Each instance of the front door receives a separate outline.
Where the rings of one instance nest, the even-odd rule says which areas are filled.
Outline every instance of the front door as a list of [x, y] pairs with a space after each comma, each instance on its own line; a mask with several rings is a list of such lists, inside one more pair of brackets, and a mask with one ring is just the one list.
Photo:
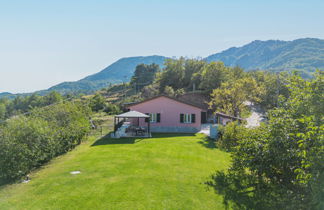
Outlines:
[[202, 124], [207, 123], [207, 112], [201, 112], [201, 122]]

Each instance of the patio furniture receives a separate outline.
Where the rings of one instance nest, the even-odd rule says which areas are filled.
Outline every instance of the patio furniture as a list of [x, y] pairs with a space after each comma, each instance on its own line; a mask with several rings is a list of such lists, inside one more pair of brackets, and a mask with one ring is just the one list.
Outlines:
[[146, 132], [145, 128], [139, 127], [137, 127], [136, 130], [136, 136], [144, 136], [145, 134], [145, 130]]

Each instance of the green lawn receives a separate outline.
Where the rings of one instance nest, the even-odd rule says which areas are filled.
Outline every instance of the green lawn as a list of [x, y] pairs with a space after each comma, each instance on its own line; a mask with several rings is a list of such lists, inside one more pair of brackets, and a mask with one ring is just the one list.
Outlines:
[[[49, 164], [31, 175], [32, 181], [26, 184], [15, 184], [0, 188], [0, 209], [186, 209], [223, 209], [222, 198], [204, 184], [215, 171], [227, 168], [230, 159], [228, 154], [217, 149], [207, 142], [203, 134], [193, 135], [156, 134], [152, 139], [112, 139], [104, 138], [97, 141], [93, 140], [84, 143], [73, 151], [54, 160]], [[71, 176], [70, 171], [79, 170], [83, 173]]]

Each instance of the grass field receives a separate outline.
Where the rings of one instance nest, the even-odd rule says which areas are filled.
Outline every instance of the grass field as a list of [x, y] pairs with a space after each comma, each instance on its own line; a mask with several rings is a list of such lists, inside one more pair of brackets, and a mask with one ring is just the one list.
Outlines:
[[[225, 169], [229, 164], [229, 155], [215, 148], [202, 134], [190, 135], [157, 134], [149, 139], [114, 139], [104, 138], [97, 140], [94, 137], [67, 154], [57, 158], [31, 175], [31, 182], [0, 187], [0, 210], [11, 209], [186, 209], [223, 209], [222, 198], [204, 184], [215, 171]], [[71, 175], [70, 172], [77, 170], [82, 172], [77, 175]]]

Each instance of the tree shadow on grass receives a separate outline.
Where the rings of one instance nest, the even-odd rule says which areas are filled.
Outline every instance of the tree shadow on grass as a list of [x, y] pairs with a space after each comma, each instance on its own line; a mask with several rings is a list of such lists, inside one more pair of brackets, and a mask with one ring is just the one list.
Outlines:
[[152, 138], [165, 138], [180, 137], [192, 137], [196, 135], [193, 133], [152, 133]]
[[139, 142], [143, 140], [158, 139], [166, 138], [181, 137], [191, 137], [195, 136], [195, 134], [187, 133], [152, 133], [152, 138], [133, 137], [112, 138], [110, 136], [110, 133], [105, 136], [99, 139], [90, 146], [96, 146], [118, 144], [134, 144]]
[[0, 190], [4, 188], [6, 185], [12, 184], [15, 182], [11, 181], [2, 179], [0, 179]]
[[112, 138], [111, 139], [110, 134], [107, 135], [99, 139], [90, 146], [94, 146], [110, 145], [117, 144], [134, 144], [143, 140], [145, 139], [143, 138], [137, 137], [119, 138]]
[[217, 148], [216, 143], [216, 141], [206, 136], [202, 138], [201, 139], [198, 143], [205, 147], [209, 149], [215, 149]]

